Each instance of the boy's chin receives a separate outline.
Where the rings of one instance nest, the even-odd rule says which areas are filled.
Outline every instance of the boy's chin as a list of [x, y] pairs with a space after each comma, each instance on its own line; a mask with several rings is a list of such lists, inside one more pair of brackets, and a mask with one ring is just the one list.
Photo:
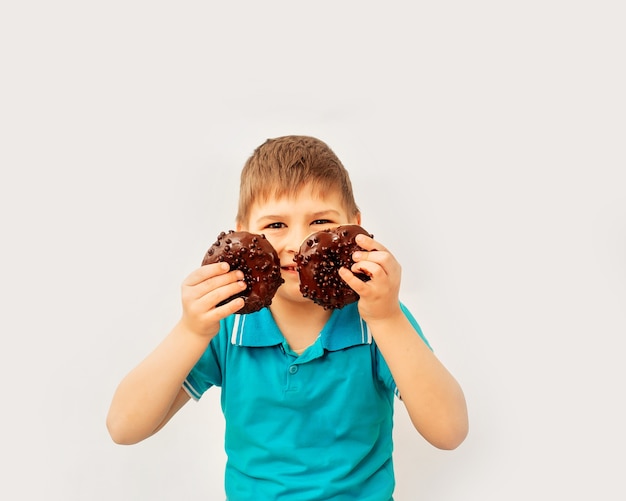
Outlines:
[[288, 301], [294, 303], [300, 303], [304, 305], [314, 304], [311, 300], [304, 297], [300, 291], [299, 285], [299, 281], [296, 283], [291, 283], [287, 281], [281, 285], [281, 286], [278, 290], [274, 300]]

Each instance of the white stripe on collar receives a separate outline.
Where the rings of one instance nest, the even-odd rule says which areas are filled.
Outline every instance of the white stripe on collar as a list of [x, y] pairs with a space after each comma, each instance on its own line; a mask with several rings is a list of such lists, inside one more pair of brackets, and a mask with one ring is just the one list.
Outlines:
[[361, 340], [364, 345], [366, 343], [371, 345], [372, 339], [371, 333], [369, 327], [359, 315], [359, 317], [361, 328]]
[[234, 321], [231, 338], [231, 344], [241, 344], [242, 337], [243, 333], [243, 327], [245, 323], [245, 317], [240, 314], [235, 314]]

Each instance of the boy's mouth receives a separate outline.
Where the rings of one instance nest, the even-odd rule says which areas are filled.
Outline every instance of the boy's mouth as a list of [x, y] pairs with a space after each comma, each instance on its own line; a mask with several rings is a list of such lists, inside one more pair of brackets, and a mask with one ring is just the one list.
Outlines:
[[288, 272], [296, 272], [296, 266], [294, 265], [284, 265], [286, 266], [281, 266], [281, 270]]

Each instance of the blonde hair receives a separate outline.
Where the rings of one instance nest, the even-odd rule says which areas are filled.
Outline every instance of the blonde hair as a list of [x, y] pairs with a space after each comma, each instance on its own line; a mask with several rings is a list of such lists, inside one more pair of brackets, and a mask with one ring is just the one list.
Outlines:
[[239, 204], [236, 222], [242, 224], [246, 223], [252, 205], [259, 200], [264, 201], [271, 197], [294, 196], [304, 185], [310, 184], [321, 193], [338, 190], [343, 200], [347, 212], [351, 217], [360, 213], [355, 201], [348, 172], [335, 154], [326, 143], [314, 137], [291, 135], [267, 140], [254, 150], [253, 154], [248, 158], [241, 172]]

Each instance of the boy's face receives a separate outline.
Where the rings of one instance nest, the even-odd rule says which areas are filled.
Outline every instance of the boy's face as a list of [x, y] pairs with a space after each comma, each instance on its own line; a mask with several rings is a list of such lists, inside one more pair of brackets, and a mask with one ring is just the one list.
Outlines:
[[285, 281], [276, 294], [275, 300], [285, 300], [312, 303], [304, 298], [299, 290], [299, 278], [293, 258], [307, 236], [314, 232], [344, 224], [360, 224], [360, 213], [351, 218], [347, 213], [341, 196], [338, 190], [322, 194], [307, 184], [293, 197], [270, 198], [266, 201], [258, 201], [252, 205], [246, 224], [238, 224], [238, 230], [246, 230], [253, 233], [263, 233], [279, 254], [282, 276]]

